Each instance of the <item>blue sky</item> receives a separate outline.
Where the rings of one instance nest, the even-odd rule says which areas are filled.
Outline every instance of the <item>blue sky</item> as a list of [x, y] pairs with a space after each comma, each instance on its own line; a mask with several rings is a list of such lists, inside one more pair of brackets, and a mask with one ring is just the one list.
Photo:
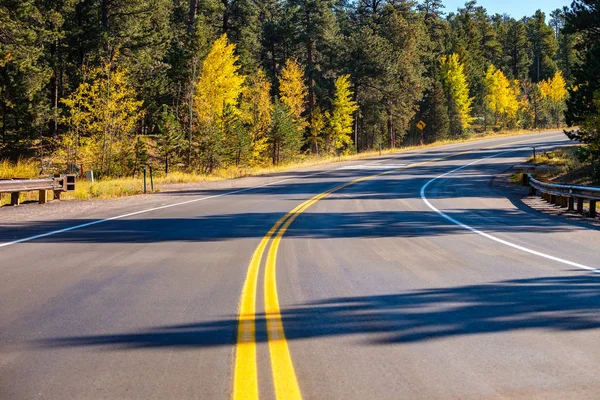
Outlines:
[[[534, 14], [537, 9], [541, 9], [546, 15], [548, 20], [551, 11], [557, 8], [562, 8], [571, 4], [571, 0], [484, 0], [478, 0], [477, 3], [487, 9], [488, 14], [492, 15], [497, 13], [502, 14], [508, 14], [516, 19], [520, 19], [524, 16], [530, 16]], [[463, 6], [466, 0], [442, 0], [445, 6], [444, 10], [446, 14], [450, 12], [455, 12], [457, 8]]]

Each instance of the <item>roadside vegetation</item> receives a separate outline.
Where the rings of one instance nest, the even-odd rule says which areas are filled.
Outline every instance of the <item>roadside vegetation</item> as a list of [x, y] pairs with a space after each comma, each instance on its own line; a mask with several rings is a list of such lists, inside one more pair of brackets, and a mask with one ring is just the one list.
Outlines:
[[[510, 131], [487, 132], [476, 133], [467, 138], [453, 140], [449, 139], [429, 144], [414, 146], [405, 146], [400, 148], [365, 151], [357, 154], [323, 157], [306, 156], [298, 161], [265, 167], [246, 168], [242, 167], [230, 167], [226, 169], [216, 170], [208, 174], [202, 174], [177, 171], [172, 171], [166, 174], [161, 170], [156, 171], [154, 177], [155, 191], [161, 191], [167, 185], [207, 182], [261, 175], [292, 170], [338, 162], [356, 160], [380, 155], [407, 151], [456, 143], [461, 143], [490, 138], [525, 135], [544, 131], [533, 132], [529, 130], [508, 130]], [[76, 191], [63, 193], [61, 200], [77, 200], [106, 199], [143, 194], [143, 178], [141, 174], [136, 174], [135, 176], [126, 178], [104, 178], [93, 183], [81, 178], [77, 180]], [[43, 177], [40, 173], [40, 164], [35, 160], [18, 160], [15, 164], [5, 160], [0, 165], [0, 179], [9, 179], [13, 177], [26, 178], [24, 179]], [[38, 192], [23, 192], [20, 196], [20, 202], [38, 201]], [[0, 194], [0, 206], [10, 204], [10, 194]], [[150, 191], [150, 181], [148, 175], [147, 184], [148, 191]]]
[[[540, 180], [555, 183], [577, 185], [599, 185], [600, 181], [594, 179], [593, 167], [591, 161], [581, 157], [582, 146], [571, 146], [539, 154], [535, 157], [531, 156], [527, 161], [535, 165], [547, 166], [551, 168], [536, 170], [535, 177]], [[511, 180], [516, 183], [521, 183], [523, 172], [518, 172], [511, 176]]]
[[[0, 22], [4, 33], [0, 45], [0, 156], [5, 178], [93, 171], [97, 183], [79, 182], [74, 198], [102, 198], [139, 193], [141, 169], [151, 163], [157, 173], [156, 185], [174, 182], [193, 182], [247, 176], [386, 151], [419, 145], [467, 140], [492, 133], [555, 128], [568, 124], [579, 124], [583, 129], [568, 134], [589, 144], [595, 140], [598, 76], [583, 76], [589, 63], [597, 63], [596, 11], [591, 0], [576, 0], [571, 7], [527, 16], [491, 15], [474, 0], [446, 13], [440, 0], [334, 3], [327, 0], [266, 2], [244, 2], [147, 0], [79, 1], [7, 0], [0, 5]], [[587, 146], [588, 158], [600, 157], [597, 147]]]

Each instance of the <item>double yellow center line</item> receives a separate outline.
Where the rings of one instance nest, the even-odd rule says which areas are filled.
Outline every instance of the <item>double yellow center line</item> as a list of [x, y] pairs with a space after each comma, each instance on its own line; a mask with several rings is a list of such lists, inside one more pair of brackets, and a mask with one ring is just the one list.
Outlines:
[[[259, 399], [256, 339], [256, 302], [258, 278], [264, 253], [271, 241], [266, 260], [264, 282], [264, 299], [267, 333], [273, 383], [277, 400], [298, 400], [302, 398], [284, 331], [276, 284], [276, 262], [277, 252], [282, 236], [297, 217], [312, 205], [332, 193], [357, 183], [403, 170], [482, 150], [478, 149], [465, 151], [412, 164], [391, 170], [360, 178], [344, 183], [313, 197], [297, 206], [276, 222], [262, 239], [252, 256], [240, 300], [234, 373], [233, 400], [254, 400]], [[487, 149], [503, 146], [507, 146], [540, 139], [533, 139], [487, 147]]]
[[276, 260], [278, 248], [282, 237], [293, 221], [303, 212], [313, 204], [330, 194], [343, 188], [374, 177], [370, 176], [361, 178], [345, 183], [313, 197], [299, 205], [276, 222], [260, 242], [251, 259], [249, 266], [246, 280], [241, 295], [234, 374], [233, 396], [235, 400], [259, 398], [256, 350], [256, 334], [255, 311], [258, 278], [263, 255], [269, 243], [273, 238], [266, 260], [264, 284], [265, 310], [268, 342], [275, 393], [277, 399], [293, 400], [302, 398], [284, 332], [276, 285]]

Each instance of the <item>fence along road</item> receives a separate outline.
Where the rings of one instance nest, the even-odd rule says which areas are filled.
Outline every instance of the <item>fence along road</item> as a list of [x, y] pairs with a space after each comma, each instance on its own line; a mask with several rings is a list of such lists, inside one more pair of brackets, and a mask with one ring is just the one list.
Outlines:
[[[294, 207], [340, 186], [302, 210], [280, 235], [270, 264], [267, 246], [257, 274], [253, 319], [257, 394], [262, 398], [275, 398], [278, 383], [273, 374], [273, 318], [281, 324], [274, 333], [283, 333], [299, 394], [304, 398], [472, 398], [493, 397], [594, 398], [599, 388], [593, 372], [598, 366], [598, 276], [509, 247], [464, 229], [431, 210], [420, 197], [420, 188], [432, 179], [478, 160], [485, 159], [429, 183], [425, 197], [435, 208], [466, 225], [511, 243], [595, 268], [597, 232], [529, 210], [507, 193], [488, 184], [492, 176], [530, 155], [524, 144], [510, 144], [529, 139], [527, 146], [557, 146], [567, 143], [561, 134], [546, 134], [437, 148], [380, 158], [380, 164], [412, 166], [396, 170], [337, 169], [344, 166], [367, 164], [363, 161], [325, 167], [267, 186], [224, 195], [226, 191], [205, 189], [168, 199], [181, 205], [164, 208], [165, 198], [157, 194], [154, 210], [87, 226], [97, 219], [76, 219], [20, 227], [29, 237], [53, 230], [62, 232], [0, 249], [3, 278], [0, 315], [0, 398], [99, 398], [229, 398], [235, 394], [234, 385], [240, 294], [247, 280], [249, 262], [267, 232]], [[275, 282], [278, 313], [263, 303]], [[0, 241], [22, 237], [6, 225]], [[198, 202], [183, 202], [210, 196], [220, 197]], [[262, 178], [251, 181], [259, 185], [268, 182]]]

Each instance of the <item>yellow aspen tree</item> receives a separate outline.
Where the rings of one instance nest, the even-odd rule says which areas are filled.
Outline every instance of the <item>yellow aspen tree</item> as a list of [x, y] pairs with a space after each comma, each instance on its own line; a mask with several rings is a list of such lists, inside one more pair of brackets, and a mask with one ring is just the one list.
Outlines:
[[548, 102], [550, 111], [554, 124], [558, 127], [560, 124], [560, 115], [565, 106], [565, 101], [568, 95], [568, 92], [566, 86], [566, 82], [561, 72], [557, 71], [554, 76], [538, 83], [542, 98]]
[[513, 127], [516, 127], [520, 125], [519, 117], [519, 110], [523, 109], [523, 104], [521, 100], [521, 96], [520, 83], [517, 79], [510, 82], [509, 91], [509, 100], [507, 105], [506, 114], [508, 121], [513, 124]]
[[470, 127], [471, 123], [474, 119], [471, 115], [473, 98], [469, 96], [469, 87], [464, 69], [464, 65], [460, 62], [458, 54], [452, 54], [441, 58], [441, 71], [442, 77], [451, 106], [450, 108], [454, 111], [458, 120], [459, 130], [462, 131]]
[[273, 105], [270, 93], [271, 89], [271, 84], [262, 68], [258, 68], [256, 72], [248, 77], [243, 91], [240, 109], [243, 122], [248, 128], [250, 138], [249, 163], [252, 166], [263, 164], [267, 160], [268, 152], [268, 134], [271, 126], [273, 109]]
[[319, 154], [323, 140], [323, 135], [326, 131], [327, 123], [331, 115], [326, 111], [324, 111], [318, 106], [313, 110], [313, 114], [309, 128], [309, 143], [313, 152]]
[[305, 83], [305, 78], [304, 73], [296, 60], [287, 59], [279, 77], [279, 88], [281, 101], [291, 112], [298, 127], [299, 131], [303, 131], [306, 126], [306, 121], [302, 115], [305, 111], [306, 105], [307, 87]]
[[518, 84], [516, 90], [508, 79], [501, 70], [497, 69], [491, 64], [487, 70], [484, 80], [486, 93], [485, 100], [487, 107], [491, 110], [494, 115], [495, 125], [497, 125], [500, 117], [505, 123], [516, 119], [519, 105], [518, 94]]
[[227, 36], [223, 33], [213, 44], [202, 65], [198, 80], [195, 85], [194, 106], [195, 116], [197, 120], [197, 133], [199, 141], [200, 160], [202, 168], [205, 173], [210, 173], [223, 162], [226, 156], [235, 159], [236, 164], [240, 163], [242, 156], [248, 145], [248, 138], [239, 119], [239, 102], [245, 78], [239, 71], [238, 57], [235, 53], [235, 45], [228, 42]]
[[83, 136], [88, 140], [79, 141], [79, 145], [83, 143], [89, 148], [82, 152], [93, 156], [91, 162], [100, 175], [125, 174], [133, 171], [125, 171], [123, 162], [114, 167], [114, 162], [125, 159], [125, 153], [130, 151], [132, 143], [130, 138], [143, 114], [141, 110], [143, 102], [136, 99], [137, 95], [128, 78], [128, 71], [118, 64], [118, 51], [113, 57], [104, 61], [100, 67], [89, 69], [84, 69], [83, 74], [86, 78], [72, 94], [61, 102], [65, 105], [66, 113], [63, 120], [75, 131], [77, 136]]
[[201, 125], [222, 124], [225, 110], [230, 109], [237, 110], [239, 98], [242, 90], [245, 77], [239, 73], [238, 57], [235, 53], [235, 45], [228, 43], [227, 35], [224, 34], [214, 42], [202, 66], [199, 78], [196, 84], [196, 91], [194, 99], [194, 106], [197, 119]]
[[335, 94], [332, 103], [332, 110], [329, 122], [331, 141], [333, 148], [338, 151], [343, 149], [347, 152], [352, 145], [352, 141], [351, 137], [353, 121], [353, 114], [358, 108], [357, 103], [351, 99], [353, 94], [350, 88], [350, 75], [342, 75], [335, 80]]

